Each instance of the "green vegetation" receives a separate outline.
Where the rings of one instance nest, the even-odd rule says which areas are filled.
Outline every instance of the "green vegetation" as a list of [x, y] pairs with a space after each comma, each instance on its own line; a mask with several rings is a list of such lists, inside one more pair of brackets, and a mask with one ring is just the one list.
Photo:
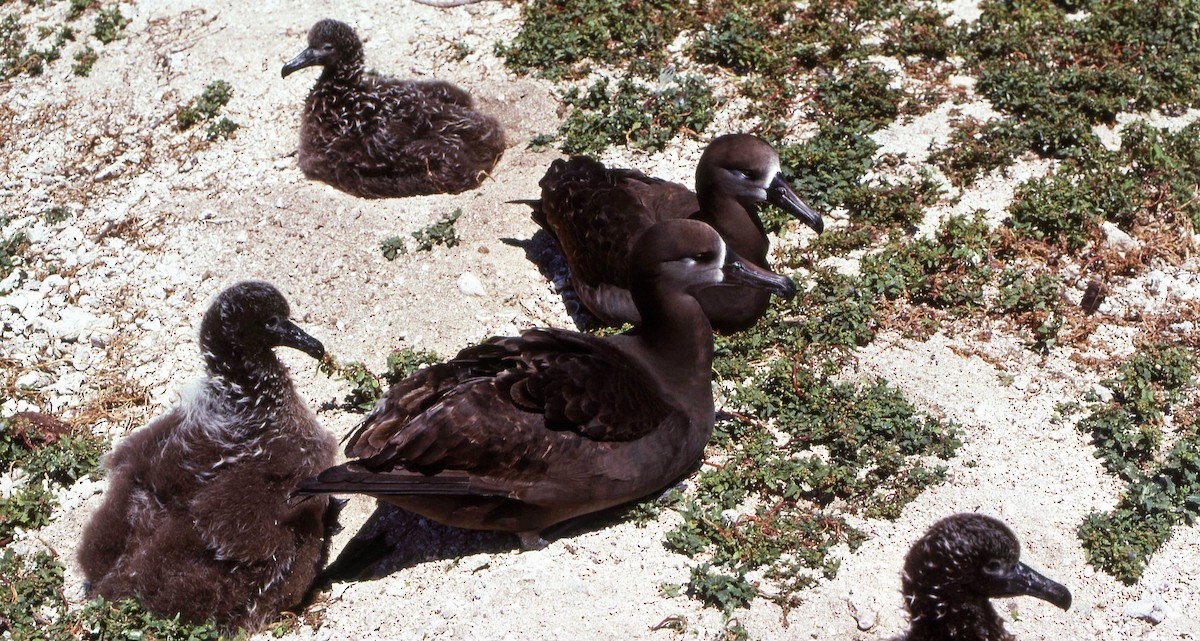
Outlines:
[[[22, 22], [22, 14], [14, 12], [0, 17], [0, 80], [20, 75], [36, 76], [45, 72], [47, 67], [61, 58], [68, 43], [80, 41], [82, 46], [70, 54], [73, 60], [72, 71], [77, 76], [88, 76], [100, 55], [91, 44], [81, 42], [90, 34], [82, 33], [74, 26], [62, 23], [56, 25], [44, 24], [31, 26]], [[108, 44], [120, 37], [129, 20], [123, 16], [115, 4], [106, 9], [100, 9], [97, 0], [69, 0], [66, 17], [68, 22], [76, 20], [88, 11], [96, 10], [95, 24], [90, 36], [101, 44]], [[31, 6], [43, 6], [46, 2], [26, 2], [25, 14]]]
[[[0, 231], [0, 278], [7, 277], [13, 269], [22, 264], [22, 254], [28, 246], [28, 238], [23, 230], [16, 230], [5, 239]], [[7, 218], [0, 218], [0, 222], [7, 222]]]
[[0, 557], [0, 627], [15, 640], [79, 641], [117, 639], [131, 641], [146, 639], [165, 641], [216, 641], [221, 638], [214, 624], [189, 625], [173, 620], [160, 618], [146, 612], [135, 601], [127, 600], [113, 603], [98, 599], [77, 610], [71, 610], [62, 592], [65, 568], [62, 562], [44, 551], [27, 556], [18, 555], [6, 549]]
[[437, 353], [430, 350], [419, 350], [406, 346], [390, 352], [386, 360], [386, 370], [382, 377], [390, 384], [394, 384], [410, 376], [421, 368], [442, 362], [441, 358]]
[[522, 73], [536, 73], [553, 80], [582, 77], [590, 70], [589, 61], [614, 64], [629, 60], [646, 59], [651, 63], [663, 62], [665, 49], [685, 26], [683, 4], [669, 0], [648, 0], [633, 2], [621, 0], [533, 0], [522, 7], [522, 29], [510, 44], [497, 46], [497, 54], [504, 57], [509, 68]]
[[799, 591], [836, 574], [839, 564], [831, 550], [842, 543], [853, 551], [866, 537], [846, 523], [845, 512], [876, 518], [897, 519], [903, 506], [944, 476], [943, 466], [927, 467], [927, 457], [950, 458], [958, 446], [957, 427], [920, 415], [885, 381], [875, 380], [862, 385], [833, 382], [826, 373], [837, 369], [833, 360], [808, 364], [812, 355], [832, 346], [807, 343], [804, 328], [794, 328], [794, 336], [805, 352], [776, 358], [762, 369], [753, 363], [763, 352], [748, 347], [764, 337], [754, 332], [722, 340], [714, 368], [726, 382], [728, 415], [717, 426], [711, 463], [697, 478], [698, 490], [682, 513], [685, 521], [666, 537], [669, 548], [708, 560], [693, 570], [688, 592], [727, 611], [746, 604], [758, 592], [745, 575], [756, 570], [772, 585], [766, 593], [786, 607]]
[[[1195, 355], [1182, 347], [1151, 344], [1120, 366], [1117, 378], [1104, 382], [1113, 391], [1113, 400], [1098, 407], [1079, 422], [1079, 429], [1090, 435], [1106, 468], [1127, 484], [1125, 495], [1112, 513], [1091, 513], [1078, 530], [1090, 563], [1129, 584], [1137, 581], [1150, 557], [1164, 543], [1175, 525], [1194, 523], [1200, 515], [1200, 425], [1194, 420], [1199, 402], [1192, 382], [1197, 364]], [[1165, 415], [1177, 409], [1180, 403], [1190, 404], [1191, 412], [1175, 412], [1177, 440], [1162, 454], [1166, 432]]]
[[[958, 427], [918, 413], [895, 389], [880, 379], [860, 384], [832, 380], [848, 350], [872, 340], [876, 325], [874, 297], [847, 276], [819, 271], [804, 297], [772, 310], [754, 329], [716, 340], [714, 370], [726, 396], [725, 415], [717, 424], [708, 465], [697, 478], [697, 490], [682, 512], [685, 521], [666, 536], [669, 548], [705, 561], [693, 569], [688, 592], [728, 613], [763, 592], [787, 608], [800, 591], [837, 572], [839, 564], [833, 550], [843, 544], [853, 551], [866, 537], [846, 523], [845, 514], [891, 519], [928, 486], [941, 482], [945, 468], [927, 463], [932, 456], [948, 460], [958, 447]], [[745, 577], [753, 572], [770, 586], [756, 585]]]
[[104, 44], [108, 44], [121, 37], [121, 35], [130, 20], [122, 15], [116, 4], [99, 11], [95, 20], [93, 35]]
[[564, 103], [574, 108], [559, 129], [563, 151], [572, 154], [596, 154], [611, 144], [625, 144], [650, 151], [661, 150], [680, 131], [702, 132], [712, 120], [716, 101], [703, 77], [688, 75], [652, 87], [639, 80], [621, 79], [611, 91], [607, 80], [598, 80], [585, 91], [573, 88], [563, 96]]
[[[431, 251], [435, 246], [442, 245], [449, 247], [456, 247], [460, 241], [454, 226], [463, 213], [460, 207], [442, 217], [437, 221], [411, 234], [415, 242], [414, 251]], [[394, 236], [386, 239], [381, 243], [380, 248], [385, 259], [391, 261], [401, 254], [407, 254], [409, 250], [408, 242], [401, 236]]]
[[417, 350], [406, 346], [389, 353], [386, 362], [386, 370], [381, 377], [373, 373], [362, 362], [354, 361], [342, 363], [328, 354], [322, 361], [318, 368], [328, 376], [341, 378], [350, 384], [351, 389], [344, 400], [346, 409], [358, 412], [367, 412], [374, 408], [384, 391], [380, 378], [389, 385], [394, 384], [410, 376], [422, 367], [441, 362], [441, 358], [434, 352], [427, 350]]
[[1177, 110], [1200, 104], [1200, 35], [1194, 27], [1200, 8], [1195, 1], [1155, 0], [1097, 0], [1080, 4], [1083, 14], [1067, 17], [1072, 9], [1048, 0], [985, 1], [982, 15], [963, 36], [962, 52], [971, 68], [980, 75], [977, 89], [1000, 110], [1013, 116], [1027, 147], [1039, 153], [1063, 157], [1078, 157], [1095, 152], [1096, 140], [1090, 129], [1091, 124], [1112, 122], [1119, 111], [1155, 109]]
[[34, 425], [22, 420], [0, 419], [0, 469], [7, 471], [20, 469], [23, 473], [24, 482], [16, 486], [8, 496], [0, 498], [0, 541], [7, 541], [16, 529], [30, 530], [46, 524], [56, 503], [53, 491], [54, 486], [68, 487], [83, 476], [98, 478], [100, 457], [107, 444], [92, 435], [61, 434], [41, 431]]
[[462, 209], [458, 208], [426, 227], [413, 233], [412, 236], [416, 242], [415, 251], [431, 251], [434, 246], [441, 245], [448, 247], [456, 247], [460, 241], [454, 226], [462, 214]]
[[175, 114], [178, 131], [184, 131], [201, 122], [207, 123], [205, 130], [205, 139], [209, 141], [228, 138], [240, 125], [224, 117], [217, 119], [221, 109], [227, 105], [232, 98], [233, 92], [230, 84], [222, 79], [209, 83], [198, 97], [179, 109]]

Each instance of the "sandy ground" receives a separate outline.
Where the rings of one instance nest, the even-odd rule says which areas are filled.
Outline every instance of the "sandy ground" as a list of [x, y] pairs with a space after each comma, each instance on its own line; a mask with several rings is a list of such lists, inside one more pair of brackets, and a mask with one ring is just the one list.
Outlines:
[[[31, 215], [63, 203], [75, 214], [62, 224], [33, 226], [34, 252], [65, 267], [57, 277], [30, 272], [0, 304], [16, 328], [0, 345], [0, 353], [23, 367], [57, 358], [41, 382], [55, 408], [68, 414], [97, 391], [89, 373], [118, 366], [152, 393], [153, 405], [129, 422], [95, 426], [117, 435], [164, 410], [199, 369], [194, 329], [213, 295], [245, 277], [270, 279], [288, 295], [296, 318], [342, 360], [358, 360], [381, 372], [387, 352], [403, 344], [449, 354], [484, 337], [535, 325], [572, 326], [560, 297], [521, 247], [537, 232], [525, 208], [505, 201], [538, 196], [537, 181], [557, 152], [526, 150], [529, 137], [556, 129], [560, 106], [547, 82], [513, 76], [492, 53], [493, 42], [509, 39], [519, 25], [519, 5], [490, 2], [445, 11], [402, 2], [175, 2], [143, 0], [120, 7], [132, 19], [125, 38], [105, 47], [91, 77], [75, 78], [61, 62], [39, 78], [19, 78], [0, 86], [0, 115], [13, 131], [1, 153], [4, 170], [0, 206]], [[1010, 629], [1021, 639], [1198, 639], [1200, 631], [1200, 527], [1178, 528], [1136, 586], [1126, 587], [1087, 566], [1074, 529], [1086, 513], [1114, 506], [1120, 488], [1102, 470], [1083, 434], [1050, 421], [1056, 402], [1079, 399], [1101, 376], [1057, 352], [1043, 360], [1003, 333], [987, 341], [939, 334], [920, 344], [884, 335], [859, 353], [850, 377], [884, 376], [923, 409], [962, 423], [966, 438], [946, 483], [922, 494], [894, 521], [855, 521], [871, 537], [855, 554], [846, 554], [838, 577], [819, 586], [785, 620], [778, 608], [761, 600], [738, 615], [756, 639], [877, 639], [900, 633], [906, 624], [899, 591], [899, 571], [906, 548], [934, 521], [953, 512], [977, 510], [1006, 520], [1024, 543], [1024, 560], [1071, 588], [1076, 603], [1068, 613], [1033, 599], [1000, 601]], [[393, 515], [372, 519], [373, 502], [357, 498], [347, 507], [334, 552], [363, 527], [388, 529], [397, 547], [388, 572], [377, 580], [337, 583], [321, 600], [320, 628], [302, 625], [286, 639], [625, 639], [719, 638], [721, 614], [687, 598], [660, 596], [660, 584], [687, 582], [690, 561], [663, 548], [663, 535], [679, 517], [669, 513], [643, 529], [627, 523], [562, 537], [540, 552], [517, 553], [509, 539], [447, 531]], [[368, 66], [401, 77], [434, 76], [464, 85], [507, 126], [510, 146], [490, 182], [466, 194], [373, 201], [357, 199], [304, 179], [294, 162], [299, 110], [316, 72], [279, 79], [280, 66], [303, 48], [306, 28], [324, 16], [350, 21], [365, 36]], [[206, 146], [170, 127], [176, 109], [216, 78], [230, 82], [236, 94], [224, 113], [242, 126], [234, 138]], [[389, 236], [406, 235], [461, 207], [460, 246], [384, 260], [378, 245]], [[989, 177], [955, 204], [936, 207], [929, 220], [983, 206], [998, 219], [1020, 180], [1047, 172], [1047, 162], [1030, 161], [1004, 177]], [[916, 164], [950, 131], [944, 108], [879, 133], [885, 151], [905, 151]], [[81, 527], [99, 502], [101, 485], [76, 490], [51, 525], [34, 536], [70, 560]], [[604, 159], [688, 183], [703, 141], [688, 140], [654, 156], [613, 150]], [[284, 353], [299, 388], [315, 407], [343, 398], [347, 385], [323, 376], [303, 354]], [[1086, 349], [1121, 355], [1133, 349], [1133, 330], [1100, 328]], [[1134, 601], [1161, 602], [1168, 617], [1157, 626], [1124, 613]], [[359, 415], [327, 408], [318, 417], [341, 436]], [[1195, 261], [1165, 274], [1173, 282], [1196, 282]], [[466, 295], [456, 283], [467, 273], [479, 279], [484, 295]], [[686, 632], [652, 629], [669, 617], [683, 617]], [[455, 41], [472, 47], [465, 61], [450, 61]], [[79, 599], [81, 576], [71, 567], [67, 592]], [[117, 337], [128, 360], [114, 362]]]

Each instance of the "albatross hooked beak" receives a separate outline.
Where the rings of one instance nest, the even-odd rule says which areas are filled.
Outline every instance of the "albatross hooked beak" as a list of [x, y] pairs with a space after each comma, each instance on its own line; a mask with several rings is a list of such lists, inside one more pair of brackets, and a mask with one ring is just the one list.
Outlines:
[[285, 78], [292, 73], [300, 69], [311, 66], [323, 64], [320, 54], [315, 50], [311, 48], [307, 48], [282, 67], [281, 76]]
[[768, 202], [782, 209], [803, 222], [818, 234], [823, 231], [823, 218], [804, 203], [789, 185], [780, 171], [774, 178], [766, 190]]
[[1044, 576], [1023, 563], [1019, 562], [1009, 568], [994, 573], [988, 572], [989, 581], [986, 587], [989, 597], [1032, 596], [1046, 601], [1064, 610], [1068, 610], [1072, 602], [1072, 595], [1066, 587]]
[[278, 340], [277, 345], [291, 347], [307, 354], [319, 360], [324, 356], [325, 350], [322, 343], [301, 329], [288, 319], [279, 319], [273, 324], [268, 326], [268, 331]]
[[790, 278], [767, 270], [743, 259], [731, 250], [727, 249], [725, 262], [723, 268], [724, 280], [723, 284], [741, 285], [766, 290], [788, 299], [794, 297], [797, 291], [794, 283]]

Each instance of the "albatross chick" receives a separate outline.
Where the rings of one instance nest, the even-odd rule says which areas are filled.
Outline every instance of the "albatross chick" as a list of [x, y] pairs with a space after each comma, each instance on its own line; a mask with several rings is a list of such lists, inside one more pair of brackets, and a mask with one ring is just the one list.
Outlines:
[[321, 66], [323, 70], [305, 103], [300, 130], [299, 167], [308, 178], [322, 181], [350, 194], [369, 199], [441, 193], [456, 193], [477, 187], [490, 173], [505, 149], [503, 130], [495, 119], [474, 110], [471, 96], [455, 85], [441, 81], [406, 81], [365, 76], [363, 44], [349, 24], [327, 19], [317, 22], [308, 33], [308, 47], [281, 69], [283, 78], [304, 67]]
[[125, 437], [106, 459], [109, 483], [103, 503], [84, 531], [78, 555], [90, 595], [115, 600], [133, 597], [154, 614], [199, 623], [212, 618], [229, 635], [238, 628], [256, 629], [281, 611], [301, 603], [322, 561], [327, 499], [290, 500], [298, 481], [334, 463], [337, 445], [294, 389], [288, 373], [271, 348], [289, 345], [318, 359], [324, 352], [322, 344], [290, 322], [288, 303], [276, 288], [265, 282], [241, 282], [219, 294], [201, 321], [199, 340], [207, 374], [187, 389], [178, 407]]
[[911, 628], [901, 639], [907, 641], [1014, 641], [1014, 637], [1005, 630], [1001, 618], [990, 603], [990, 598], [1031, 596], [1047, 601], [1064, 610], [1069, 609], [1072, 598], [1067, 588], [1045, 577], [1019, 561], [1020, 545], [1015, 535], [1004, 523], [992, 517], [973, 513], [959, 513], [936, 522], [911, 549], [906, 557], [902, 579], [902, 591], [911, 619]]

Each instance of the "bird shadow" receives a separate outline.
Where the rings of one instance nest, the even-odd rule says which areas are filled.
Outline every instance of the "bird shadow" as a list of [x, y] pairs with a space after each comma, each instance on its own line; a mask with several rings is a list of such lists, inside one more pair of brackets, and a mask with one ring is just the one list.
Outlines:
[[578, 329], [582, 331], [592, 331], [604, 325], [591, 314], [582, 302], [570, 281], [571, 271], [557, 241], [545, 229], [539, 229], [530, 239], [501, 238], [500, 241], [507, 245], [521, 248], [525, 253], [527, 259], [537, 267], [542, 276], [548, 280], [562, 299], [565, 308]]
[[317, 583], [323, 587], [335, 582], [371, 580], [381, 578], [399, 570], [426, 562], [468, 556], [479, 553], [492, 553], [508, 551], [517, 548], [518, 538], [510, 533], [469, 530], [443, 525], [411, 512], [381, 501], [374, 512], [343, 548], [336, 558], [320, 573]]
[[[492, 554], [520, 550], [518, 537], [514, 533], [463, 529], [441, 524], [399, 507], [379, 501], [374, 512], [334, 559], [318, 576], [315, 585], [318, 592], [336, 582], [365, 581], [380, 579], [400, 570], [427, 562], [459, 558], [482, 553]], [[606, 528], [633, 518], [633, 510], [642, 504], [670, 505], [679, 494], [680, 486], [674, 485], [659, 494], [578, 517], [553, 526], [542, 532], [545, 541], [555, 541]]]

